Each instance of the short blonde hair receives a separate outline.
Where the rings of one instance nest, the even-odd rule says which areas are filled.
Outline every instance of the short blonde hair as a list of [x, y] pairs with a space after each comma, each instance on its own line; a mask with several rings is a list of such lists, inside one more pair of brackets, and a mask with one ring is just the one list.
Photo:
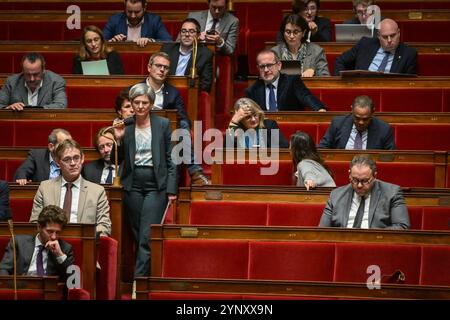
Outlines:
[[244, 107], [249, 107], [252, 113], [253, 114], [257, 115], [259, 119], [259, 126], [260, 128], [264, 128], [264, 120], [265, 118], [264, 113], [259, 105], [253, 100], [249, 98], [244, 97], [239, 99], [235, 102], [234, 107], [235, 112]]

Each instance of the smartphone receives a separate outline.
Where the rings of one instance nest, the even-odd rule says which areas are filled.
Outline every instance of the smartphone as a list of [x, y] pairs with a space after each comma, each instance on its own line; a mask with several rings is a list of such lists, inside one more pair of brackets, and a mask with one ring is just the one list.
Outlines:
[[213, 35], [217, 34], [217, 31], [215, 30], [210, 30], [206, 31], [206, 34], [209, 35]]

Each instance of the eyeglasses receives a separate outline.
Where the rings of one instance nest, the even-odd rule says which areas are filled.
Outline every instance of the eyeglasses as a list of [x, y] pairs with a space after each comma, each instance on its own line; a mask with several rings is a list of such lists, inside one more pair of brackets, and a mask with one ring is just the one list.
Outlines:
[[351, 177], [349, 177], [350, 182], [355, 185], [359, 185], [360, 183], [364, 186], [368, 186], [373, 180], [373, 177], [372, 177], [368, 179], [358, 179]]
[[63, 162], [63, 163], [67, 165], [72, 163], [73, 160], [74, 164], [78, 164], [80, 162], [81, 158], [81, 156], [77, 155], [73, 157], [66, 157], [60, 160]]
[[184, 29], [184, 28], [180, 30], [181, 34], [185, 35], [186, 34], [190, 34], [192, 35], [198, 32], [194, 29]]
[[286, 30], [284, 31], [287, 36], [291, 36], [292, 35], [297, 36], [303, 32], [300, 30]]
[[156, 64], [151, 65], [158, 69], [163, 69], [164, 71], [169, 70], [170, 67], [168, 65]]
[[271, 69], [278, 63], [270, 63], [266, 64], [262, 64], [258, 65], [258, 68], [263, 71], [264, 70], [267, 68], [267, 69]]

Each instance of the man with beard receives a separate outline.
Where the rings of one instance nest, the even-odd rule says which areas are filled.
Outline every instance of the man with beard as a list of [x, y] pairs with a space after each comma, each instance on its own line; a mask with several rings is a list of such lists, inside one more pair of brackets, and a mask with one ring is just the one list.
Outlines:
[[172, 41], [172, 38], [168, 32], [162, 21], [160, 16], [146, 12], [146, 0], [124, 0], [125, 11], [111, 16], [103, 30], [105, 39], [112, 42], [131, 41], [136, 42], [138, 46], [145, 47], [149, 42], [162, 41]]

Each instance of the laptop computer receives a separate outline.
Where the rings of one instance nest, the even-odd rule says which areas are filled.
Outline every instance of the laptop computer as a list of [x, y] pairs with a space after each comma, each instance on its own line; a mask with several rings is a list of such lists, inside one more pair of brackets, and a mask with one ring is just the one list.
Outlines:
[[335, 32], [336, 42], [355, 42], [359, 41], [363, 37], [373, 37], [375, 30], [370, 27], [371, 26], [356, 24], [335, 24]]
[[107, 62], [104, 58], [103, 60], [89, 61], [82, 61], [81, 63], [84, 76], [85, 75], [109, 75], [109, 70], [107, 64]]
[[300, 75], [301, 73], [301, 64], [299, 60], [281, 60], [282, 65], [281, 72], [282, 73], [290, 75]]

